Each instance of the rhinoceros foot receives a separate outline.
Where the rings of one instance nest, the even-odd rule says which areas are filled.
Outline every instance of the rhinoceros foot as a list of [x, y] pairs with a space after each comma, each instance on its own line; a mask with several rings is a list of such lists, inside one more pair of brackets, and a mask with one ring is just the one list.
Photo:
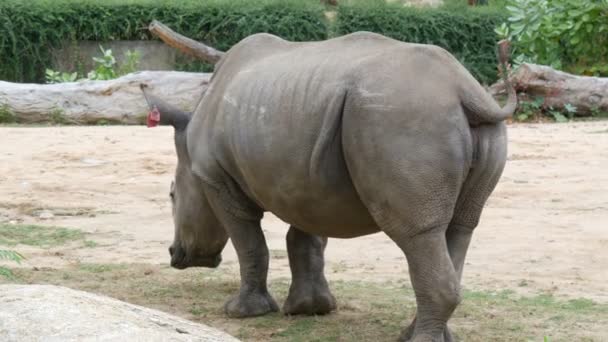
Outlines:
[[268, 292], [254, 291], [256, 292], [242, 292], [231, 299], [225, 304], [224, 308], [227, 315], [232, 318], [240, 318], [260, 316], [270, 312], [276, 312], [279, 310], [276, 302]]
[[319, 315], [326, 314], [336, 309], [336, 301], [334, 297], [330, 292], [326, 284], [323, 286], [302, 286], [292, 287], [283, 307], [284, 314], [289, 315], [305, 314], [306, 315]]
[[[426, 341], [425, 336], [418, 335], [416, 336], [414, 335], [415, 329], [416, 319], [414, 319], [412, 323], [406, 328], [402, 332], [398, 340], [400, 342]], [[441, 341], [446, 342], [456, 342], [457, 340], [452, 333], [450, 329], [446, 325]], [[428, 341], [437, 341], [437, 339], [434, 339], [430, 336], [428, 336]]]

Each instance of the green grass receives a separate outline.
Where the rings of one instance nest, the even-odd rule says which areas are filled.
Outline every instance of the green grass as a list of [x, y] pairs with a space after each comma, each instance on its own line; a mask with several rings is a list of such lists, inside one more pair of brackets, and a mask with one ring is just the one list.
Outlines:
[[78, 266], [81, 271], [83, 271], [91, 273], [105, 273], [119, 270], [127, 268], [127, 266], [126, 265], [118, 264], [98, 264], [86, 263], [82, 263]]
[[20, 244], [39, 247], [50, 247], [64, 245], [70, 242], [84, 239], [85, 233], [79, 230], [61, 227], [51, 227], [34, 225], [14, 224], [10, 224], [0, 223], [0, 246], [14, 246]]
[[94, 241], [90, 240], [85, 240], [83, 243], [84, 246], [90, 248], [94, 248], [98, 246], [98, 243]]
[[8, 105], [4, 104], [5, 105], [0, 105], [0, 124], [6, 124], [15, 123], [16, 121], [16, 116], [9, 110]]
[[[329, 284], [339, 304], [338, 311], [330, 315], [315, 317], [286, 317], [279, 313], [248, 319], [228, 319], [223, 312], [223, 303], [238, 291], [239, 281], [235, 275], [223, 273], [221, 269], [197, 269], [178, 271], [165, 266], [136, 264], [80, 264], [66, 269], [43, 269], [35, 271], [20, 268], [12, 270], [17, 280], [0, 279], [0, 282], [41, 283], [55, 284], [111, 296], [132, 303], [154, 308], [222, 329], [245, 341], [390, 341], [395, 339], [402, 328], [410, 322], [415, 313], [414, 295], [410, 285], [404, 282], [392, 282], [376, 283], [360, 281], [334, 281]], [[599, 304], [585, 298], [566, 300], [545, 293], [523, 297], [510, 290], [494, 291], [463, 291], [463, 301], [450, 322], [453, 331], [465, 341], [542, 341], [546, 338], [550, 341], [602, 341], [608, 321], [608, 304]], [[286, 299], [289, 279], [277, 279], [269, 283], [270, 290], [279, 305]]]
[[[22, 262], [20, 261], [24, 259], [24, 256], [19, 253], [15, 251], [10, 250], [6, 250], [0, 249], [0, 260], [9, 260], [17, 263], [21, 263]], [[9, 268], [2, 266], [0, 266], [0, 277], [3, 277], [9, 279], [14, 279], [14, 276], [12, 272]]]
[[68, 124], [68, 120], [63, 111], [64, 110], [58, 109], [60, 108], [56, 108], [50, 112], [50, 120], [53, 124], [64, 125]]

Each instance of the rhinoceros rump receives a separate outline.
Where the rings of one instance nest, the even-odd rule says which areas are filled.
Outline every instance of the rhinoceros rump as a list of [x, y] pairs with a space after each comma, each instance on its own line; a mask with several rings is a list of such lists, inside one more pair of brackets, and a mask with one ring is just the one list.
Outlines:
[[[505, 108], [500, 108], [459, 62], [445, 50], [434, 46], [404, 43], [375, 34], [362, 32], [319, 42], [292, 43], [268, 34], [257, 34], [242, 40], [221, 57], [206, 93], [192, 114], [179, 111], [144, 90], [151, 107], [161, 113], [156, 122], [173, 125], [178, 163], [171, 191], [176, 239], [170, 249], [173, 267], [215, 266], [229, 237], [238, 255], [242, 280], [240, 292], [226, 303], [225, 312], [232, 317], [258, 316], [279, 309], [267, 290], [268, 251], [260, 225], [263, 212], [270, 211], [292, 226], [286, 235], [292, 282], [283, 311], [287, 314], [325, 314], [336, 308], [323, 272], [326, 237], [349, 238], [383, 231], [405, 252], [418, 305], [415, 321], [400, 335], [403, 341], [453, 340], [446, 323], [460, 301], [459, 288], [466, 251], [484, 205], [500, 177], [505, 164], [507, 140], [504, 120], [513, 113], [517, 101], [512, 88]], [[507, 52], [501, 51], [501, 61], [504, 67]]]

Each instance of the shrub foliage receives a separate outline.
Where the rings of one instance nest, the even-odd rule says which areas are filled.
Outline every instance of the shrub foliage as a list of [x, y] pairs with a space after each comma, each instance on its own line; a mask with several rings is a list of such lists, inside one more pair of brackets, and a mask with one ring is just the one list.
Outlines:
[[496, 63], [496, 47], [497, 37], [493, 30], [498, 24], [505, 20], [506, 16], [497, 10], [492, 8], [479, 10], [466, 8], [421, 9], [375, 2], [357, 2], [349, 6], [340, 6], [339, 11], [339, 18], [337, 22], [336, 33], [341, 34], [362, 30], [379, 33], [399, 40], [416, 43], [433, 44], [440, 46], [454, 54], [480, 82], [489, 83], [495, 81], [497, 76]]
[[[300, 1], [258, 0], [254, 1], [240, 0], [209, 0], [205, 1], [187, 0], [178, 1], [150, 0], [2, 0], [0, 4], [0, 68], [0, 79], [15, 81], [43, 81], [45, 77], [45, 67], [50, 67], [50, 48], [59, 46], [66, 41], [89, 40], [97, 41], [120, 40], [147, 40], [153, 38], [147, 30], [147, 25], [155, 18], [180, 33], [220, 49], [225, 50], [246, 36], [258, 32], [269, 32], [294, 41], [319, 40], [327, 38], [327, 30], [322, 6], [313, 0]], [[201, 66], [191, 64], [183, 67], [198, 70]]]
[[[383, 1], [346, 1], [338, 9], [338, 17], [330, 22], [325, 15], [326, 8], [316, 0], [185, 0], [180, 1], [158, 0], [1, 0], [0, 6], [0, 79], [21, 82], [44, 82], [46, 68], [51, 67], [51, 48], [80, 40], [106, 41], [111, 40], [143, 40], [154, 39], [146, 29], [152, 19], [162, 21], [177, 32], [225, 51], [242, 38], [257, 32], [269, 32], [293, 41], [311, 41], [362, 30], [376, 32], [404, 41], [435, 44], [450, 50], [481, 82], [490, 83], [496, 79], [495, 34], [493, 29], [507, 17], [494, 9], [474, 10], [465, 6], [440, 9], [416, 9], [387, 4]], [[210, 70], [209, 67], [185, 58], [177, 67], [181, 70]]]
[[577, 73], [600, 76], [608, 75], [608, 63], [605, 58], [608, 53], [608, 0], [587, 0], [583, 1], [561, 0], [508, 0], [506, 8], [509, 15], [508, 21], [499, 26], [496, 31], [499, 35], [507, 37], [514, 41], [518, 55], [518, 60], [549, 65], [555, 68]]

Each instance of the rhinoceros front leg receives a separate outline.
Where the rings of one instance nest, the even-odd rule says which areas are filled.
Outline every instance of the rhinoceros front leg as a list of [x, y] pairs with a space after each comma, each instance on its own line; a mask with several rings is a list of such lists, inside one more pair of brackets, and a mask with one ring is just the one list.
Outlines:
[[227, 315], [234, 318], [240, 318], [258, 316], [271, 312], [278, 312], [278, 305], [269, 293], [267, 287], [267, 278], [269, 262], [269, 253], [260, 223], [260, 219], [245, 219], [237, 217], [225, 210], [222, 203], [213, 197], [210, 201], [213, 208], [229, 236], [237, 254], [240, 268], [241, 282], [239, 293], [226, 302], [224, 308]]
[[278, 311], [278, 305], [269, 293], [267, 287], [267, 277], [269, 261], [269, 254], [265, 239], [259, 222], [245, 221], [234, 221], [234, 226], [228, 229], [231, 240], [237, 253], [240, 266], [241, 286], [238, 294], [229, 300], [225, 305], [225, 311], [228, 316], [237, 318], [258, 316], [270, 312], [274, 312]]
[[335, 297], [330, 292], [327, 281], [324, 275], [324, 251], [327, 244], [327, 238], [317, 236], [306, 233], [292, 226], [289, 230], [286, 238], [289, 260], [292, 276], [292, 283], [289, 290], [289, 294], [284, 305], [283, 310], [284, 314], [305, 314], [309, 315], [318, 314], [325, 314], [333, 311], [336, 307]]

